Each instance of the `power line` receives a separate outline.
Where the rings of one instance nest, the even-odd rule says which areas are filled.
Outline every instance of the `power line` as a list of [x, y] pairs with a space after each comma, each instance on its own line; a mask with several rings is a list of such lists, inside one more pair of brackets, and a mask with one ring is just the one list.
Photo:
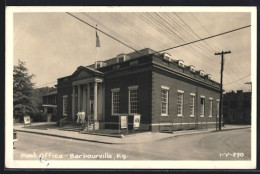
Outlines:
[[95, 29], [104, 34], [110, 37], [120, 43], [133, 50], [137, 52], [142, 55], [139, 51], [132, 47], [127, 44], [126, 44], [123, 42], [114, 37], [109, 34], [106, 33], [92, 25], [83, 20], [72, 14], [68, 12], [66, 12], [67, 14], [82, 22], [87, 25], [94, 29]]
[[[174, 13], [176, 17], [177, 15], [178, 21], [180, 20], [185, 26], [189, 28], [189, 30], [188, 32], [187, 29], [188, 28], [183, 27], [174, 20], [176, 18], [174, 18], [166, 13], [165, 15], [172, 21], [174, 21], [169, 24], [176, 24], [177, 28], [179, 28], [185, 32], [186, 33], [188, 34], [184, 34], [184, 35], [180, 33], [182, 36], [183, 37], [187, 38], [189, 34], [188, 42], [189, 41], [194, 40], [199, 38], [200, 39], [201, 39], [200, 36], [197, 35], [188, 25], [183, 19], [182, 21], [182, 18], [175, 13]], [[215, 52], [215, 50], [209, 47], [208, 44], [204, 43], [206, 42], [204, 40], [203, 43], [194, 44], [195, 47], [197, 47], [198, 51], [200, 54], [200, 55], [205, 57], [206, 59], [211, 58], [212, 51], [208, 50], [210, 49], [214, 50]], [[220, 62], [215, 59], [212, 59], [212, 61], [215, 61], [219, 63]], [[208, 53], [208, 54], [205, 53], [205, 49]], [[193, 35], [194, 33], [197, 37], [193, 37], [195, 36]], [[193, 34], [190, 33], [189, 31], [191, 31]], [[174, 28], [176, 28], [175, 26]], [[202, 46], [203, 44], [203, 48]], [[209, 49], [206, 49], [207, 48]]]
[[[208, 35], [212, 35], [211, 34], [201, 23], [196, 16], [195, 16], [191, 13], [189, 13], [201, 27], [205, 30]], [[239, 63], [238, 65], [238, 61], [232, 61], [232, 59], [229, 59], [228, 58], [227, 65], [229, 60], [233, 63], [231, 64], [234, 65], [236, 64], [239, 68], [236, 69], [241, 73], [240, 68], [241, 70], [241, 67]], [[219, 48], [222, 47], [221, 50], [222, 48], [225, 49], [225, 47], [222, 43], [217, 41], [218, 40], [212, 40], [216, 42], [214, 43], [217, 43], [218, 46], [216, 47], [220, 47], [217, 49], [221, 49]], [[232, 74], [235, 74], [237, 76], [233, 69], [234, 66], [230, 66], [232, 67], [228, 69], [232, 71]], [[233, 56], [231, 53], [231, 58], [233, 58]]]
[[184, 46], [198, 42], [212, 38], [226, 34], [236, 31], [241, 30], [252, 26], [250, 25], [249, 25], [235, 29], [225, 32], [214, 35], [201, 39], [190, 42], [180, 45], [173, 47], [168, 48], [163, 50], [158, 51], [158, 53], [161, 52], [167, 51], [173, 49]]
[[[184, 40], [177, 35], [178, 36], [177, 40], [173, 35], [177, 36], [176, 35], [176, 33], [171, 31], [173, 30], [169, 27], [168, 28], [160, 21], [162, 20], [158, 20], [157, 17], [152, 15], [151, 17], [149, 16], [143, 16], [145, 15], [140, 13], [141, 17], [145, 18], [145, 21], [151, 22], [148, 24], [153, 24], [154, 28], [155, 26], [157, 30], [160, 29], [161, 29], [161, 33], [167, 38], [169, 39], [169, 37], [178, 42], [178, 45], [186, 41]], [[207, 57], [203, 55], [197, 50], [193, 49], [194, 48], [189, 49], [186, 47], [184, 47], [185, 50], [190, 53], [192, 52], [197, 55], [208, 60], [208, 57]], [[206, 62], [208, 65], [209, 66], [213, 66], [212, 63]], [[155, 52], [158, 53], [160, 52]], [[149, 15], [149, 12], [148, 14]]]
[[[183, 24], [184, 22], [185, 26], [187, 26], [192, 33], [196, 35], [200, 40], [202, 38], [187, 24], [178, 14], [174, 12], [174, 13], [182, 22]], [[215, 49], [214, 49], [204, 41], [203, 42], [206, 47], [215, 51]]]
[[[226, 32], [211, 36], [197, 40], [183, 44], [173, 47], [159, 51], [158, 51], [154, 53], [158, 53], [172, 49], [184, 46], [191, 44], [208, 39], [222, 35], [236, 31], [246, 28], [251, 26], [252, 25], [247, 25], [249, 26], [246, 26], [232, 30]], [[137, 50], [125, 43], [124, 43], [118, 39], [117, 39], [114, 37], [106, 33], [99, 29], [96, 30], [98, 30], [102, 33], [108, 36], [126, 46], [127, 46], [127, 47], [132, 49], [138, 53], [142, 55], [142, 53], [141, 53]], [[68, 14], [82, 22], [95, 29], [97, 28], [93, 26], [79, 18], [67, 12], [66, 13]], [[178, 36], [175, 32], [173, 32], [180, 40], [184, 41], [183, 39]], [[169, 29], [167, 30], [173, 31], [167, 27], [166, 26], [164, 30], [166, 31], [165, 29]]]
[[134, 43], [130, 41], [125, 37], [115, 32], [111, 29], [105, 25], [101, 22], [89, 15], [84, 13], [81, 13], [86, 16], [91, 20], [96, 23], [100, 25], [98, 26], [102, 26], [103, 29], [107, 30], [108, 34], [109, 32], [111, 36], [113, 33], [114, 37], [122, 38], [121, 39], [122, 43], [123, 41], [131, 44], [132, 45], [136, 46], [137, 47], [139, 46]]
[[235, 81], [227, 83], [228, 84], [223, 84], [226, 86], [227, 86], [234, 83], [239, 81], [251, 75], [251, 73], [247, 75], [242, 77], [239, 79]]

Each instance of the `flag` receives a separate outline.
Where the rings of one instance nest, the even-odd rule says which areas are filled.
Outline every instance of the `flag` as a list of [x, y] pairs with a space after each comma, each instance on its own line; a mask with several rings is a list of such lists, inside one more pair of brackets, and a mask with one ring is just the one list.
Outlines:
[[97, 33], [97, 30], [96, 33], [96, 47], [100, 47], [100, 42], [99, 37]]

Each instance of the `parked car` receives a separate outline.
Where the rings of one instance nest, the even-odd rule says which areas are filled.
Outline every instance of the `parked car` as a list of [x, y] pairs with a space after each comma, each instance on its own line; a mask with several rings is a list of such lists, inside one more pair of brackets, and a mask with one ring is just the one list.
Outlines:
[[17, 134], [17, 132], [14, 128], [13, 131], [13, 148], [16, 148], [14, 146], [14, 142], [18, 141]]

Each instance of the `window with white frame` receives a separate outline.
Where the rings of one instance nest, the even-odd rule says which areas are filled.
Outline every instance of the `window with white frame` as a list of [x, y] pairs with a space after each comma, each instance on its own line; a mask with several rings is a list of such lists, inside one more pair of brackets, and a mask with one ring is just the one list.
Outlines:
[[195, 94], [191, 93], [190, 96], [190, 116], [193, 117], [195, 116]]
[[129, 114], [137, 114], [138, 112], [138, 86], [130, 86], [132, 87], [128, 87], [129, 91]]
[[67, 116], [68, 110], [68, 97], [69, 96], [65, 95], [63, 97], [63, 115], [66, 116]]
[[203, 117], [204, 117], [205, 111], [205, 96], [201, 96], [200, 103], [200, 116]]
[[162, 86], [161, 93], [161, 115], [164, 116], [168, 116], [169, 98], [168, 100], [169, 92], [169, 88], [165, 86]]
[[211, 98], [209, 98], [209, 117], [212, 117], [213, 111], [213, 99]]
[[120, 106], [120, 89], [118, 88], [113, 89], [111, 90], [112, 94], [112, 115], [116, 115], [120, 113], [120, 108], [119, 110]]
[[216, 112], [217, 117], [219, 117], [219, 100], [215, 100], [217, 101], [217, 104], [216, 107], [217, 105]]
[[178, 90], [177, 105], [177, 116], [183, 116], [183, 99], [184, 91]]

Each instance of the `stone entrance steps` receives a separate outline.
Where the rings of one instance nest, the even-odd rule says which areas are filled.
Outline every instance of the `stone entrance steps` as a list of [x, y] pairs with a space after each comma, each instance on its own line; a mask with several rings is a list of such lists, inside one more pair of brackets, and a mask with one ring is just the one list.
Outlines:
[[[83, 129], [81, 125], [71, 124], [70, 125], [66, 125], [66, 126], [59, 128], [59, 130], [69, 131], [78, 132], [83, 131]], [[93, 125], [89, 125], [89, 129], [92, 130], [93, 130]], [[84, 128], [85, 129], [86, 129], [85, 125]]]
[[81, 126], [77, 126], [67, 125], [61, 128], [58, 129], [60, 130], [69, 131], [78, 132], [82, 131], [82, 127]]

